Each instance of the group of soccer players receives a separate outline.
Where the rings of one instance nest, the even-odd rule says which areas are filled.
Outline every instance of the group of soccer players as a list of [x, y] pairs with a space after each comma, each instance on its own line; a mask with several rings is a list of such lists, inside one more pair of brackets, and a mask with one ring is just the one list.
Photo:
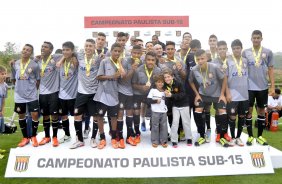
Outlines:
[[[83, 53], [76, 53], [74, 44], [69, 41], [62, 44], [62, 54], [52, 54], [54, 48], [51, 42], [44, 42], [41, 48], [41, 55], [31, 59], [33, 54], [33, 45], [27, 44], [23, 47], [20, 59], [12, 63], [12, 78], [15, 82], [15, 110], [19, 115], [19, 123], [23, 138], [17, 146], [22, 147], [32, 142], [34, 147], [52, 142], [52, 146], [56, 147], [65, 142], [71, 141], [69, 115], [74, 116], [74, 123], [76, 134], [76, 139], [70, 148], [74, 149], [85, 145], [85, 132], [89, 133], [91, 129], [86, 126], [83, 132], [83, 118], [88, 117], [93, 117], [92, 135], [89, 145], [94, 148], [103, 149], [107, 144], [104, 129], [104, 117], [106, 112], [109, 120], [111, 143], [113, 148], [125, 148], [126, 144], [136, 146], [141, 140], [140, 121], [144, 122], [145, 111], [151, 111], [147, 96], [152, 88], [156, 88], [157, 82], [165, 84], [163, 88], [165, 95], [167, 121], [172, 128], [173, 132], [171, 139], [173, 147], [177, 147], [177, 135], [184, 130], [187, 146], [192, 144], [190, 115], [187, 119], [185, 115], [193, 113], [199, 137], [193, 139], [194, 145], [198, 146], [211, 141], [210, 111], [212, 103], [216, 111], [215, 117], [216, 127], [216, 140], [224, 147], [237, 145], [244, 146], [243, 142], [240, 138], [243, 126], [247, 126], [248, 136], [247, 145], [252, 145], [254, 141], [252, 130], [252, 121], [253, 107], [256, 102], [257, 112], [258, 131], [256, 141], [262, 145], [269, 145], [262, 135], [265, 124], [265, 116], [264, 109], [267, 104], [268, 93], [274, 94], [273, 57], [272, 51], [261, 46], [262, 34], [260, 30], [254, 30], [251, 35], [253, 47], [243, 51], [243, 46], [241, 41], [237, 39], [231, 43], [232, 54], [228, 52], [226, 41], [218, 41], [214, 34], [209, 37], [210, 50], [202, 50], [200, 40], [193, 39], [191, 34], [187, 32], [183, 34], [180, 50], [176, 51], [174, 41], [167, 41], [163, 50], [162, 45], [154, 42], [147, 42], [143, 49], [142, 40], [135, 38], [130, 46], [126, 45], [128, 38], [126, 33], [119, 32], [115, 42], [109, 49], [105, 47], [106, 35], [102, 32], [98, 34], [96, 41], [92, 39], [86, 39]], [[39, 113], [43, 115], [44, 138], [38, 142], [36, 137], [39, 121]], [[25, 116], [27, 111], [32, 115], [32, 137], [28, 136]], [[164, 132], [159, 132], [166, 139], [159, 141], [160, 137], [154, 137], [153, 147], [159, 142], [166, 148], [169, 138]], [[60, 119], [65, 135], [58, 139], [57, 135]], [[126, 138], [123, 137], [123, 129], [124, 119], [126, 126]], [[152, 103], [162, 103], [160, 101], [153, 98]], [[177, 127], [175, 123], [176, 111], [180, 111], [177, 115]], [[183, 85], [183, 96], [178, 94]], [[236, 136], [235, 131], [236, 118], [238, 126]], [[181, 99], [169, 100], [178, 95]], [[231, 137], [227, 134], [230, 127]], [[99, 139], [95, 138], [99, 131]], [[50, 133], [52, 126], [52, 140]], [[270, 83], [270, 89], [268, 85], [268, 79]]]

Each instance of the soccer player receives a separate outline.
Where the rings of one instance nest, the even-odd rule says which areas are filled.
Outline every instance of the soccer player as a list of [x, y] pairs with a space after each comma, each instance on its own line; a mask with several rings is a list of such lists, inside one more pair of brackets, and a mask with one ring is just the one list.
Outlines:
[[110, 118], [111, 122], [111, 132], [112, 138], [111, 143], [113, 148], [116, 149], [120, 147], [116, 139], [117, 124], [118, 106], [119, 102], [118, 97], [118, 85], [117, 80], [125, 75], [121, 62], [119, 58], [123, 50], [123, 46], [118, 43], [114, 43], [111, 47], [111, 56], [106, 58], [101, 61], [97, 75], [97, 79], [99, 80], [99, 83], [97, 91], [93, 99], [98, 102], [97, 106], [98, 110], [98, 124], [100, 135], [100, 142], [98, 145], [98, 149], [103, 149], [106, 145], [106, 140], [104, 130], [103, 116], [107, 113]]
[[88, 112], [89, 116], [94, 116], [93, 120], [92, 136], [90, 142], [90, 147], [97, 148], [96, 137], [98, 131], [97, 114], [98, 116], [97, 106], [97, 102], [93, 100], [94, 97], [97, 91], [98, 85], [98, 81], [96, 77], [97, 75], [100, 63], [100, 56], [95, 55], [95, 41], [92, 39], [86, 39], [84, 46], [84, 53], [77, 56], [79, 66], [78, 67], [78, 91], [75, 102], [74, 109], [74, 124], [78, 139], [71, 147], [73, 149], [80, 147], [84, 144], [82, 129], [82, 117], [83, 113]]
[[155, 52], [149, 51], [151, 52], [146, 53], [145, 59], [145, 63], [138, 67], [136, 71], [134, 72], [132, 81], [133, 89], [133, 93], [134, 113], [133, 117], [134, 123], [134, 127], [136, 135], [135, 139], [136, 143], [140, 143], [140, 136], [141, 134], [139, 129], [140, 121], [140, 113], [141, 103], [146, 103], [146, 99], [150, 89], [153, 82], [153, 76], [160, 73], [161, 69], [156, 66], [156, 56]]
[[217, 58], [218, 55], [217, 50], [217, 42], [218, 40], [216, 35], [212, 34], [212, 36], [211, 34], [208, 41], [209, 47], [210, 45], [210, 50], [207, 51], [208, 55], [208, 61], [211, 61]]
[[[240, 138], [243, 128], [244, 123], [245, 125], [246, 116], [248, 109], [249, 102], [248, 101], [249, 98], [248, 93], [248, 72], [247, 63], [246, 59], [241, 57], [242, 49], [242, 44], [240, 40], [236, 39], [231, 44], [233, 55], [228, 60], [226, 64], [226, 60], [223, 60], [223, 68], [225, 68], [227, 77], [226, 99], [227, 101], [227, 110], [229, 118], [229, 123], [231, 135], [232, 139], [228, 145], [233, 146], [236, 144], [240, 146], [244, 146], [244, 144]], [[238, 116], [238, 125], [237, 134], [235, 137], [235, 124], [237, 114]], [[221, 55], [221, 40], [218, 44], [219, 55]]]
[[[254, 30], [252, 33], [251, 38], [253, 46], [250, 48], [243, 51], [242, 56], [247, 59], [248, 65], [248, 71], [249, 77], [248, 75], [249, 91], [249, 110], [246, 121], [247, 129], [249, 137], [247, 141], [247, 145], [252, 145], [254, 139], [252, 129], [252, 115], [254, 103], [256, 100], [257, 107], [257, 111], [258, 115], [257, 118], [258, 128], [258, 132], [256, 141], [262, 145], [268, 145], [266, 139], [262, 137], [264, 126], [265, 128], [265, 112], [264, 110], [267, 105], [268, 94], [273, 95], [275, 90], [274, 81], [274, 60], [272, 51], [264, 47], [262, 47], [261, 43], [263, 39], [261, 30]], [[266, 73], [268, 74], [270, 84], [270, 88], [268, 90], [268, 81]]]
[[75, 57], [74, 56], [74, 49], [75, 47], [73, 43], [69, 41], [63, 43], [62, 47], [63, 57], [60, 61], [59, 77], [60, 79], [59, 100], [59, 112], [62, 118], [62, 123], [65, 134], [59, 141], [60, 144], [65, 142], [69, 142], [71, 139], [69, 127], [69, 119], [68, 117], [69, 113], [72, 117], [74, 114], [74, 109], [75, 99], [77, 95], [78, 82], [77, 78], [78, 68], [78, 63]]
[[19, 147], [23, 147], [29, 143], [30, 139], [27, 134], [27, 125], [25, 117], [26, 111], [26, 107], [28, 110], [31, 114], [32, 118], [32, 135], [31, 139], [32, 143], [32, 146], [37, 147], [38, 145], [37, 138], [36, 138], [39, 121], [38, 120], [39, 112], [38, 114], [39, 107], [37, 95], [37, 90], [39, 86], [40, 76], [40, 71], [39, 67], [37, 63], [31, 59], [33, 52], [33, 46], [29, 44], [25, 44], [22, 50], [21, 54], [21, 58], [14, 63], [12, 67], [13, 72], [12, 79], [15, 79], [15, 96], [14, 94], [15, 106], [14, 111], [18, 113], [19, 117], [19, 124], [22, 132], [23, 138], [18, 145]]
[[[201, 49], [195, 53], [196, 59], [198, 64], [194, 67], [193, 67], [189, 77], [189, 81], [192, 88], [195, 94], [195, 101], [194, 99], [195, 107], [195, 112], [194, 117], [200, 137], [195, 143], [196, 146], [200, 146], [206, 142], [205, 135], [205, 123], [203, 115], [203, 112], [206, 105], [212, 103], [215, 109], [219, 115], [218, 120], [221, 126], [220, 135], [221, 136], [220, 143], [223, 147], [229, 147], [228, 143], [224, 137], [224, 132], [227, 128], [226, 100], [224, 94], [226, 88], [226, 84], [225, 75], [216, 65], [212, 63], [208, 63], [207, 53]], [[195, 80], [198, 84], [200, 89], [197, 89], [195, 85]]]
[[41, 114], [43, 115], [43, 124], [45, 136], [39, 143], [39, 145], [44, 145], [51, 141], [50, 134], [50, 115], [51, 117], [52, 121], [53, 139], [52, 137], [53, 147], [57, 147], [59, 144], [57, 137], [58, 127], [58, 109], [59, 101], [58, 97], [59, 87], [59, 73], [55, 64], [61, 59], [62, 55], [51, 55], [53, 50], [53, 43], [45, 41], [41, 48], [41, 58], [38, 62], [40, 69], [40, 77], [41, 75], [39, 90], [39, 101]]
[[97, 37], [96, 40], [95, 55], [95, 56], [100, 55], [101, 55], [101, 57], [107, 53], [108, 49], [109, 48], [105, 47], [106, 41], [106, 37], [105, 33], [101, 32], [99, 32]]

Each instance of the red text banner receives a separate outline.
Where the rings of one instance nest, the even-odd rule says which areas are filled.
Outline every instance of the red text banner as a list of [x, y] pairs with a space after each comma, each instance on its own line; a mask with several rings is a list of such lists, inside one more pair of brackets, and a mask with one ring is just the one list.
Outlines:
[[87, 28], [118, 28], [137, 27], [189, 27], [189, 17], [187, 16], [96, 16], [94, 17], [84, 17], [84, 27]]

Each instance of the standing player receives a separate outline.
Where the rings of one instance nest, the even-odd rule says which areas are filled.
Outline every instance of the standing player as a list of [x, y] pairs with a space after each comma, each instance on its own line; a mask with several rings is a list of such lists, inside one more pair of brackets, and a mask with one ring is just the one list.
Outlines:
[[38, 124], [39, 124], [38, 119], [38, 111], [39, 107], [37, 95], [37, 90], [39, 86], [40, 74], [40, 70], [38, 64], [34, 61], [30, 59], [33, 53], [33, 46], [29, 44], [25, 44], [22, 50], [21, 55], [21, 59], [15, 62], [12, 67], [13, 72], [12, 79], [15, 79], [15, 93], [14, 97], [15, 103], [15, 107], [14, 111], [19, 114], [19, 124], [22, 132], [23, 138], [17, 146], [22, 147], [26, 145], [30, 142], [29, 138], [27, 134], [27, 126], [25, 117], [26, 111], [26, 107], [28, 110], [31, 114], [32, 118], [32, 135], [31, 140], [34, 147], [38, 147], [37, 137], [36, 139]]
[[101, 32], [99, 32], [97, 37], [96, 40], [95, 56], [100, 55], [101, 55], [101, 56], [106, 54], [108, 50], [108, 49], [109, 48], [105, 47], [106, 41], [106, 37], [105, 33]]
[[63, 129], [65, 133], [64, 137], [59, 140], [60, 143], [69, 142], [71, 139], [69, 127], [69, 119], [68, 117], [69, 113], [72, 117], [74, 114], [74, 109], [75, 99], [77, 95], [77, 91], [78, 85], [77, 78], [78, 68], [77, 70], [78, 63], [75, 57], [74, 56], [74, 45], [73, 43], [68, 41], [68, 42], [63, 43], [62, 47], [63, 49], [63, 57], [60, 62], [60, 71], [59, 75], [60, 80], [59, 101], [60, 103], [59, 112], [62, 118], [62, 121]]
[[262, 32], [259, 30], [254, 30], [252, 33], [251, 38], [253, 46], [252, 48], [247, 49], [242, 53], [242, 57], [246, 58], [248, 63], [248, 69], [249, 77], [248, 75], [249, 89], [249, 110], [246, 121], [247, 129], [249, 137], [247, 141], [247, 145], [251, 145], [254, 139], [252, 129], [252, 113], [255, 100], [257, 105], [257, 109], [258, 117], [257, 115], [258, 128], [258, 132], [256, 141], [262, 145], [268, 145], [266, 139], [262, 137], [263, 130], [265, 126], [265, 113], [264, 109], [267, 105], [268, 95], [268, 82], [267, 75], [268, 73], [270, 83], [270, 87], [269, 91], [270, 95], [274, 95], [274, 62], [273, 55], [272, 51], [266, 48], [262, 47], [261, 43], [262, 39]]
[[208, 41], [209, 47], [210, 45], [210, 50], [207, 51], [208, 55], [208, 61], [211, 61], [217, 58], [218, 55], [217, 50], [217, 42], [218, 40], [216, 35], [212, 34], [212, 36], [211, 34]]
[[60, 55], [56, 55], [52, 56], [53, 46], [52, 42], [44, 42], [41, 48], [41, 58], [38, 62], [40, 69], [40, 75], [41, 77], [39, 89], [39, 98], [40, 110], [43, 116], [43, 124], [45, 136], [39, 143], [39, 145], [44, 145], [51, 141], [50, 136], [50, 116], [51, 114], [52, 124], [53, 136], [52, 140], [54, 148], [55, 146], [56, 148], [59, 144], [57, 137], [58, 127], [58, 108], [59, 102], [58, 98], [59, 84], [59, 73], [57, 69], [56, 64], [62, 56]]

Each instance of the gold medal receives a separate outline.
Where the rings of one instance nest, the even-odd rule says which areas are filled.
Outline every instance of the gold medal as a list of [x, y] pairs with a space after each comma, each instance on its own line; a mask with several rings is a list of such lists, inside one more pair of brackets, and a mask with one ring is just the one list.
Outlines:
[[68, 73], [70, 66], [70, 62], [71, 64], [70, 60], [67, 64], [67, 60], [65, 60], [64, 65], [64, 71], [66, 81], [68, 78]]
[[89, 77], [90, 75], [91, 63], [93, 63], [94, 59], [94, 57], [95, 55], [92, 56], [90, 60], [88, 60], [86, 55], [86, 53], [84, 57], [86, 68], [86, 76]]
[[20, 75], [20, 80], [24, 80], [25, 79], [24, 75]]
[[261, 57], [262, 47], [260, 47], [260, 50], [259, 48], [257, 55], [253, 46], [252, 50], [253, 56], [255, 60], [255, 66], [258, 67], [260, 66], [260, 61]]
[[30, 58], [27, 63], [26, 63], [24, 67], [21, 59], [20, 64], [20, 79], [23, 80], [25, 79], [24, 75], [28, 65], [29, 65], [30, 61]]
[[226, 63], [222, 65], [223, 70], [224, 69], [227, 69], [227, 67]]
[[41, 72], [40, 75], [42, 77], [44, 77], [44, 73]]
[[48, 64], [52, 57], [51, 56], [50, 54], [46, 61], [45, 63], [42, 57], [42, 64], [41, 73], [41, 77], [45, 76], [44, 75], [45, 70]]
[[258, 67], [260, 66], [260, 62], [255, 62], [255, 66]]
[[149, 86], [150, 88], [151, 84], [149, 81], [146, 83], [146, 86]]
[[90, 71], [86, 71], [86, 76], [89, 77], [90, 75]]
[[238, 77], [242, 77], [242, 55], [240, 58], [239, 63], [233, 54], [232, 56], [234, 61], [236, 65], [238, 76]]

